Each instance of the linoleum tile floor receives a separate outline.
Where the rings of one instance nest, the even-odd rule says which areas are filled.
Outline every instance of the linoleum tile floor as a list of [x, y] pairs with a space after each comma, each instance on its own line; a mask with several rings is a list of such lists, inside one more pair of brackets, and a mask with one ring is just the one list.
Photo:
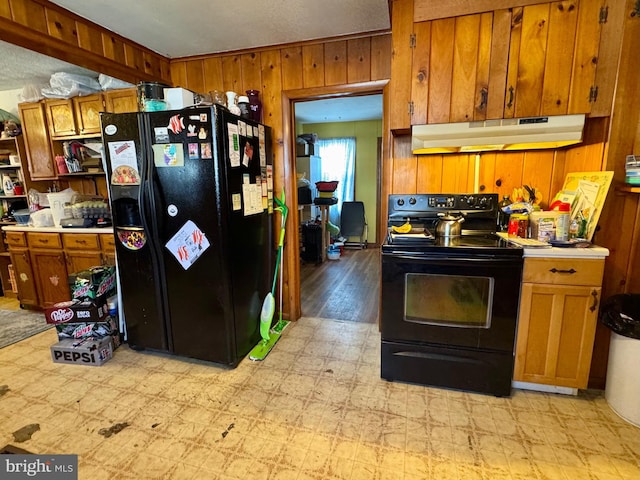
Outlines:
[[[243, 361], [234, 369], [158, 354], [132, 351], [125, 345], [117, 349], [113, 359], [99, 367], [56, 364], [51, 361], [49, 347], [57, 340], [52, 329], [0, 350], [0, 446], [10, 444], [40, 454], [79, 454], [79, 479], [277, 479], [281, 480], [472, 479], [606, 479], [640, 479], [640, 430], [619, 418], [609, 407], [602, 391], [582, 391], [576, 396], [514, 390], [510, 399], [392, 382], [380, 379], [380, 335], [375, 324], [304, 318], [290, 325], [270, 355], [262, 362]], [[32, 423], [40, 426], [30, 439], [17, 444], [12, 433]]]

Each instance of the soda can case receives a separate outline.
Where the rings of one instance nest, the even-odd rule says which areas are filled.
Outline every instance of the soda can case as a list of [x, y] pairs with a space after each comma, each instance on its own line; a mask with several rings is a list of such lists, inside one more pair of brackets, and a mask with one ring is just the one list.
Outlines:
[[102, 322], [74, 322], [60, 323], [55, 325], [58, 337], [58, 340], [72, 339], [77, 340], [88, 338], [98, 339], [111, 337], [114, 351], [120, 344], [120, 337], [117, 322], [113, 317], [109, 316]]
[[103, 295], [94, 301], [88, 300], [82, 301], [77, 299], [65, 302], [61, 302], [45, 309], [45, 319], [48, 324], [56, 324], [80, 322], [99, 322], [104, 321], [108, 315], [108, 309], [105, 296]]
[[78, 365], [99, 366], [105, 363], [113, 357], [113, 349], [111, 337], [106, 337], [99, 339], [87, 338], [78, 340], [70, 339], [62, 340], [50, 347], [52, 359], [54, 363], [74, 364]]
[[108, 297], [114, 294], [116, 285], [115, 276], [115, 267], [111, 266], [96, 266], [82, 271], [73, 273], [68, 276], [68, 282], [73, 299], [88, 300], [95, 300], [102, 296]]

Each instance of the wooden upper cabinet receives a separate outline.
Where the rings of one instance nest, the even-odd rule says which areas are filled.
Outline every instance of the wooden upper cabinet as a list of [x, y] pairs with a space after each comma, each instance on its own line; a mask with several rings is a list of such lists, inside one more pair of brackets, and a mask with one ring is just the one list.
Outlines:
[[138, 111], [138, 105], [137, 88], [129, 88], [127, 89], [121, 89], [106, 91], [103, 93], [105, 104], [105, 111], [113, 113], [125, 113]]
[[413, 23], [413, 5], [406, 5], [403, 0], [393, 1], [393, 29], [392, 82], [390, 116], [392, 130], [408, 131], [412, 125], [545, 115], [589, 113], [592, 105], [601, 29], [599, 0], [570, 0], [547, 2], [489, 12], [417, 22]]
[[44, 102], [36, 102], [32, 103], [25, 103], [19, 104], [19, 111], [21, 119], [29, 172], [32, 180], [39, 180], [56, 178], [56, 171], [54, 167], [54, 154], [46, 118]]
[[52, 138], [86, 135], [94, 135], [100, 133], [100, 120], [99, 113], [104, 110], [103, 98], [101, 93], [91, 95], [74, 97], [70, 99], [49, 99], [45, 100], [47, 119], [50, 132]]

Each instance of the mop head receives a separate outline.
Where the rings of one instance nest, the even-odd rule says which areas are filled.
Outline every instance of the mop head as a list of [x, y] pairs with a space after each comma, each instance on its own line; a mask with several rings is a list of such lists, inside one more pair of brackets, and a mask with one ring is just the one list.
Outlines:
[[260, 333], [263, 340], [267, 341], [270, 337], [270, 331], [274, 313], [275, 309], [275, 299], [272, 293], [270, 291], [264, 300], [263, 304], [260, 317]]
[[262, 339], [249, 353], [249, 359], [253, 361], [263, 361], [273, 348], [290, 322], [285, 320], [279, 320], [276, 324], [270, 331], [268, 340]]

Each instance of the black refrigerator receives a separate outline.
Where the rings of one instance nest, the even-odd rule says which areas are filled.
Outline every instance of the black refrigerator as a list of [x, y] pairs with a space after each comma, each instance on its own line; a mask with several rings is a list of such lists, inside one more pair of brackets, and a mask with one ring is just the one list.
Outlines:
[[159, 351], [234, 366], [260, 341], [259, 325], [262, 303], [271, 287], [274, 264], [274, 251], [272, 239], [273, 171], [270, 128], [232, 114], [222, 107], [215, 105], [181, 110], [116, 114], [101, 113], [101, 122], [105, 170], [107, 174], [114, 229], [122, 311], [128, 344], [134, 349]]

